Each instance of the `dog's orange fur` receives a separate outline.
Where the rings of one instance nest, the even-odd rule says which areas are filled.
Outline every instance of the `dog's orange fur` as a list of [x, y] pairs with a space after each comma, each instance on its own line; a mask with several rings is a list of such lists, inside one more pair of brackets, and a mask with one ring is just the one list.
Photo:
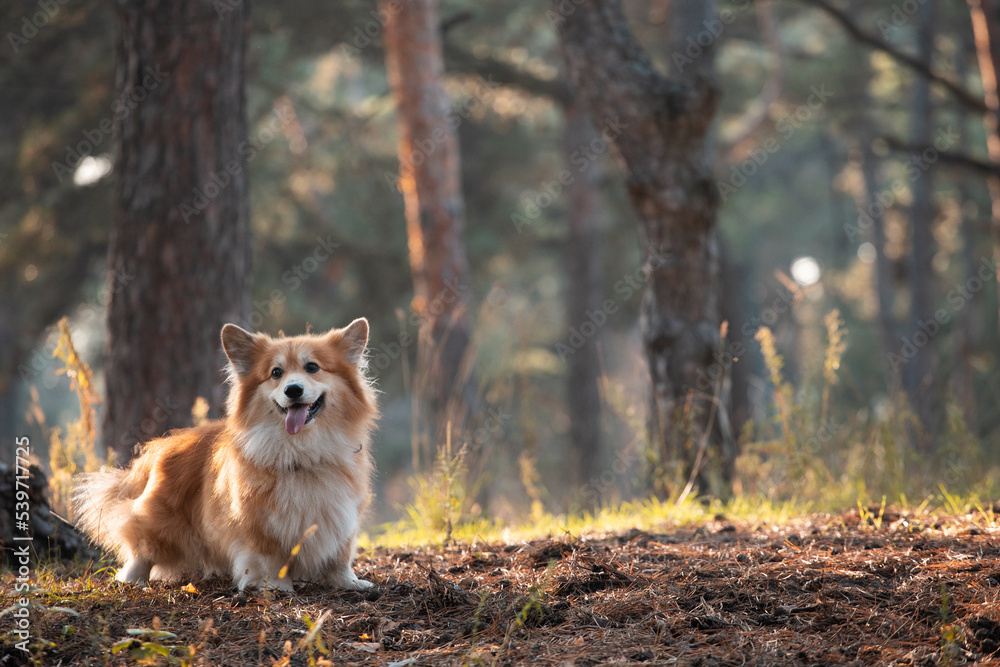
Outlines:
[[[369, 444], [377, 412], [375, 393], [365, 375], [363, 354], [368, 335], [368, 321], [361, 319], [325, 334], [273, 339], [263, 334], [250, 334], [230, 324], [223, 329], [223, 345], [230, 360], [231, 388], [227, 418], [201, 427], [174, 431], [145, 445], [140, 456], [128, 468], [83, 475], [74, 494], [74, 509], [79, 525], [91, 538], [113, 550], [123, 565], [117, 574], [121, 581], [229, 574], [239, 588], [264, 585], [290, 590], [293, 578], [358, 589], [371, 585], [356, 578], [351, 569], [360, 517], [368, 502], [373, 464]], [[284, 422], [290, 411], [307, 404], [318, 409], [294, 435]], [[302, 386], [306, 403], [286, 405], [289, 384]], [[312, 525], [318, 526], [293, 559], [290, 553]], [[292, 563], [285, 578], [277, 576], [289, 559]], [[276, 368], [281, 370], [280, 379], [271, 375]]]

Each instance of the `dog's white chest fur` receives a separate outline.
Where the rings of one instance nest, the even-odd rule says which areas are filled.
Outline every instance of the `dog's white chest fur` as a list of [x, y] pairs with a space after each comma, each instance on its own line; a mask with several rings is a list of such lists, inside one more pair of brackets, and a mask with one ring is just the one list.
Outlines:
[[[292, 572], [299, 577], [310, 579], [322, 575], [319, 569], [355, 538], [359, 525], [359, 516], [363, 499], [357, 496], [340, 475], [299, 471], [279, 477], [272, 497], [275, 506], [266, 523], [266, 531], [290, 554], [295, 545], [304, 540], [303, 547], [292, 563]], [[314, 524], [317, 530], [309, 537], [304, 537]]]

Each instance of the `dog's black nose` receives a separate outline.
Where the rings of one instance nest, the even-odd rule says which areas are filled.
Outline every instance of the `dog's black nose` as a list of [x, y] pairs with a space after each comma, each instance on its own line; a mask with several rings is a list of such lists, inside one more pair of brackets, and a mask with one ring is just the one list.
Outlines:
[[302, 385], [296, 384], [291, 384], [286, 386], [284, 390], [284, 394], [289, 398], [295, 399], [300, 398], [303, 394], [303, 389]]

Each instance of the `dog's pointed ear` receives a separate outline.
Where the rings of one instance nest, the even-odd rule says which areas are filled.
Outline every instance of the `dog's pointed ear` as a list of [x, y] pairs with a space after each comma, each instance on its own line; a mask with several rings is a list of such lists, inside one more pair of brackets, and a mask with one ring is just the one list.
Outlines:
[[245, 375], [252, 369], [258, 342], [258, 338], [252, 334], [233, 324], [226, 324], [222, 329], [221, 335], [223, 348], [235, 372], [240, 375]]
[[366, 318], [357, 318], [345, 328], [335, 331], [340, 334], [340, 346], [348, 362], [354, 365], [358, 365], [362, 360], [369, 336], [369, 324]]

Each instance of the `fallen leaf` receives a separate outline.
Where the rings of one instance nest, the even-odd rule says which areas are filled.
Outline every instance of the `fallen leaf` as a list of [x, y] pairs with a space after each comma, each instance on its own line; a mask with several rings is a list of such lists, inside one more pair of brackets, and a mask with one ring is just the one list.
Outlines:
[[366, 652], [375, 653], [381, 649], [382, 645], [376, 642], [352, 643], [350, 642], [346, 645], [352, 648]]

